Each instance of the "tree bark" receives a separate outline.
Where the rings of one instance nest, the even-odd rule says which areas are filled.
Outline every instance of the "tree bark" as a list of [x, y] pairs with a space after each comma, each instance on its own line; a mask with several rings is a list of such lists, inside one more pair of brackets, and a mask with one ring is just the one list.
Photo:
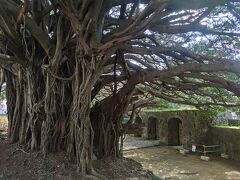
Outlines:
[[95, 135], [94, 138], [94, 147], [95, 153], [98, 158], [102, 158], [111, 156], [115, 158], [122, 156], [121, 150], [119, 142], [121, 136], [123, 136], [124, 130], [122, 124], [122, 120], [125, 113], [129, 104], [134, 89], [127, 89], [123, 88], [115, 95], [111, 96], [107, 98], [101, 102], [96, 104], [92, 109], [91, 114], [91, 122], [92, 122]]
[[96, 56], [85, 56], [81, 50], [75, 57], [75, 73], [72, 80], [66, 81], [59, 80], [54, 74], [58, 74], [61, 68], [60, 63], [54, 64], [54, 61], [50, 62], [42, 71], [41, 64], [38, 64], [38, 69], [36, 69], [36, 64], [27, 69], [22, 70], [19, 65], [19, 72], [17, 76], [6, 71], [7, 95], [9, 127], [8, 132], [9, 141], [13, 143], [18, 142], [27, 148], [32, 150], [41, 149], [45, 153], [62, 150], [66, 150], [71, 159], [76, 159], [77, 165], [77, 170], [83, 174], [89, 174], [93, 173], [92, 166], [93, 139], [94, 135], [90, 120], [91, 96], [91, 91], [97, 78], [95, 71]]
[[91, 55], [93, 56], [87, 56], [82, 49], [79, 44], [75, 59], [75, 76], [72, 82], [72, 93], [73, 95], [72, 106], [70, 114], [70, 129], [69, 131], [70, 135], [68, 145], [68, 154], [73, 158], [75, 153], [76, 157], [77, 163], [77, 171], [83, 174], [91, 174], [93, 170], [92, 165], [93, 141], [94, 134], [90, 120], [91, 96], [91, 92], [95, 79], [94, 75], [96, 59], [98, 57]]

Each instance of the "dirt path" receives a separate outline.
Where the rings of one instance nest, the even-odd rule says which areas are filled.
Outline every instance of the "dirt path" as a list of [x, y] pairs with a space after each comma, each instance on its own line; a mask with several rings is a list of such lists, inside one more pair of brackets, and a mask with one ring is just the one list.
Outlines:
[[240, 162], [235, 162], [230, 160], [226, 160], [221, 158], [211, 157], [211, 161], [207, 162], [200, 160], [200, 156], [196, 155], [189, 155], [185, 156], [181, 155], [178, 151], [172, 148], [168, 147], [158, 146], [159, 147], [154, 147], [125, 151], [124, 154], [125, 157], [134, 159], [142, 164], [144, 168], [151, 170], [156, 175], [162, 179], [181, 179], [186, 180], [184, 179], [201, 180], [223, 180], [234, 179], [240, 180]]

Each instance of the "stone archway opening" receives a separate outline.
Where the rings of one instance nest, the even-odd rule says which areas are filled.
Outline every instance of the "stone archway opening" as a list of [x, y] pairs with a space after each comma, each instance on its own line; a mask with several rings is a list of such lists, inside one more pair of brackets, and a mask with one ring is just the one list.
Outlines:
[[150, 117], [148, 120], [148, 139], [157, 139], [157, 118], [153, 117]]
[[183, 137], [182, 138], [183, 134], [182, 136], [183, 129], [182, 122], [179, 118], [171, 118], [170, 120], [169, 118], [168, 125], [168, 145], [171, 146], [175, 146], [182, 145], [182, 141]]

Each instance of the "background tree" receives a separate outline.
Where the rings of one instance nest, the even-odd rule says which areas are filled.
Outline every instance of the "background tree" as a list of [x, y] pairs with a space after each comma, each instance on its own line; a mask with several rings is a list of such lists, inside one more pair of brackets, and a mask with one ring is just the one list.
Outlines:
[[[153, 95], [172, 102], [190, 104], [197, 106], [217, 104], [228, 106], [236, 106], [237, 102], [228, 103], [224, 95], [239, 96], [240, 92], [239, 75], [240, 68], [239, 55], [239, 15], [240, 5], [237, 0], [184, 0], [180, 1], [176, 0], [73, 0], [69, 1], [59, 0], [0, 0], [0, 62], [6, 87], [9, 125], [8, 136], [10, 142], [17, 142], [32, 150], [40, 149], [47, 153], [61, 150], [66, 151], [71, 159], [76, 159], [77, 165], [77, 170], [85, 174], [94, 173], [91, 162], [93, 150], [99, 158], [110, 156], [120, 157], [119, 139], [125, 131], [121, 119], [130, 106], [137, 106], [142, 103], [136, 100], [137, 96], [149, 98]], [[204, 96], [205, 102], [201, 104], [197, 103]]]

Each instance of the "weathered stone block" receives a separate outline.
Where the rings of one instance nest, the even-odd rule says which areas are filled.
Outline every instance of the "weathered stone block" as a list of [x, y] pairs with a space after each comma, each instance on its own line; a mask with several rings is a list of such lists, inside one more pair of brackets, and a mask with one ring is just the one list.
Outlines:
[[222, 153], [221, 156], [222, 158], [229, 159], [229, 155]]
[[201, 156], [200, 159], [205, 161], [209, 161], [210, 159], [210, 157], [206, 156]]

